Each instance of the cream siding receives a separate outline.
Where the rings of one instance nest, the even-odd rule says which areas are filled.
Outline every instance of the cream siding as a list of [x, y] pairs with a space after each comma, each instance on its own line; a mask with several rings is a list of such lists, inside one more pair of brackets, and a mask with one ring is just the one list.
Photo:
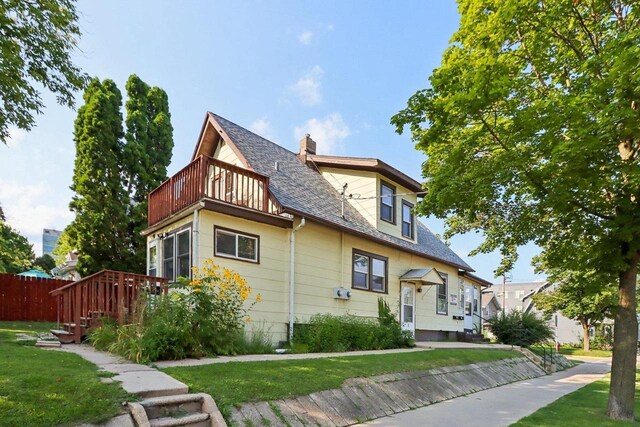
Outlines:
[[351, 194], [353, 197], [347, 199], [350, 204], [356, 209], [374, 226], [376, 226], [377, 218], [377, 208], [376, 199], [370, 197], [377, 196], [376, 181], [376, 174], [372, 172], [348, 170], [343, 169], [322, 167], [320, 171], [324, 178], [340, 193], [344, 184], [348, 184], [346, 192], [347, 195]]
[[228, 144], [224, 143], [221, 138], [221, 143], [219, 143], [213, 156], [213, 158], [218, 159], [224, 162], [232, 164], [238, 166], [243, 166], [242, 163], [235, 153]]
[[[449, 305], [447, 315], [436, 315], [436, 286], [422, 286], [422, 292], [416, 294], [416, 329], [423, 330], [463, 331], [463, 321], [453, 320], [453, 315], [463, 315], [459, 291], [459, 280], [456, 268], [395, 249], [307, 220], [305, 225], [296, 234], [295, 259], [295, 322], [305, 322], [316, 313], [348, 314], [376, 318], [377, 314], [377, 299], [382, 296], [399, 316], [400, 283], [399, 277], [410, 269], [432, 267], [449, 276], [448, 301], [452, 293], [458, 296], [458, 306]], [[274, 342], [286, 340], [289, 308], [289, 241], [291, 229], [284, 229], [202, 209], [199, 214], [199, 265], [211, 257], [217, 265], [229, 268], [241, 274], [252, 287], [252, 296], [261, 293], [262, 301], [251, 309], [249, 329], [259, 327], [271, 332]], [[367, 291], [352, 289], [352, 258], [354, 248], [388, 258], [388, 292], [384, 294]], [[214, 256], [214, 225], [259, 236], [259, 264]], [[351, 300], [333, 299], [333, 288], [341, 286], [352, 291]], [[153, 234], [175, 229], [190, 222], [194, 218], [193, 214]], [[294, 227], [300, 223], [300, 218], [296, 218]]]
[[[412, 191], [394, 182], [379, 174], [376, 174], [376, 195], [380, 197], [380, 185], [384, 182], [391, 184], [396, 188], [396, 193], [395, 214], [395, 224], [390, 223], [381, 219], [379, 213], [381, 200], [379, 197], [375, 199], [376, 203], [376, 213], [377, 223], [375, 225], [377, 229], [387, 234], [402, 238], [409, 241], [415, 241], [415, 239], [408, 239], [402, 236], [402, 200], [405, 200], [415, 206], [417, 201], [417, 196], [414, 194], [410, 194]], [[417, 217], [414, 216], [414, 238], [416, 233], [416, 225]]]

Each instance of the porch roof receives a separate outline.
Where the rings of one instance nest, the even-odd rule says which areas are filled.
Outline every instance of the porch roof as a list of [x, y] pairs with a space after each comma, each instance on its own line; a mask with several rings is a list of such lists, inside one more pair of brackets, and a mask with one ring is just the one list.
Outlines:
[[400, 282], [419, 282], [423, 285], [436, 285], [445, 284], [445, 282], [438, 271], [434, 268], [424, 268], [420, 269], [412, 269], [408, 271], [400, 277]]

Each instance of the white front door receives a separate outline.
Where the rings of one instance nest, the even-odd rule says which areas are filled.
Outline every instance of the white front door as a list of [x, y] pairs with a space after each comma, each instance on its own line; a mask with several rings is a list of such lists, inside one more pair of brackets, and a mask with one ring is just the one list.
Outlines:
[[415, 288], [412, 286], [402, 286], [401, 297], [401, 322], [402, 330], [410, 331], [415, 334]]
[[465, 284], [464, 289], [464, 307], [463, 305], [464, 313], [464, 330], [473, 330], [473, 287]]

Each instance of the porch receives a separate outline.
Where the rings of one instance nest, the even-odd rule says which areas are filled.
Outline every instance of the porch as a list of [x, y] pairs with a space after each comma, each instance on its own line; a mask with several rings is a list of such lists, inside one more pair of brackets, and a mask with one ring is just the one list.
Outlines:
[[253, 171], [206, 156], [200, 156], [163, 183], [149, 194], [148, 221], [150, 227], [203, 199], [210, 199], [227, 204], [274, 215], [282, 214], [282, 209], [275, 199], [269, 193], [269, 178]]
[[63, 342], [71, 342], [80, 343], [90, 327], [94, 326], [101, 317], [109, 317], [117, 320], [119, 324], [124, 324], [128, 316], [134, 313], [136, 303], [141, 292], [145, 291], [151, 294], [167, 293], [167, 279], [119, 271], [103, 270], [78, 281], [70, 283], [50, 292], [52, 296], [58, 297], [58, 323], [62, 325], [63, 329], [52, 332]]

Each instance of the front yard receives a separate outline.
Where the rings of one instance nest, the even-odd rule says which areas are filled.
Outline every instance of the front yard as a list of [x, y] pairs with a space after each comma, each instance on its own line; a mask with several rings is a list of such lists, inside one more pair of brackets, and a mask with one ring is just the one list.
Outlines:
[[94, 365], [73, 354], [40, 349], [33, 346], [34, 342], [16, 342], [16, 333], [48, 332], [52, 325], [47, 323], [19, 322], [0, 322], [0, 425], [5, 426], [39, 426], [74, 425], [82, 423], [103, 421], [118, 414], [121, 402], [133, 399], [116, 384], [103, 384]]
[[378, 355], [336, 357], [317, 359], [258, 362], [232, 362], [190, 367], [165, 368], [163, 371], [188, 385], [192, 392], [205, 392], [213, 397], [223, 413], [227, 416], [230, 406], [249, 401], [262, 401], [280, 399], [340, 387], [347, 378], [374, 376], [389, 373], [425, 370], [439, 367], [470, 364], [523, 356], [515, 351], [487, 349], [436, 349], [436, 350]]
[[[609, 376], [607, 378], [594, 382], [565, 396], [512, 425], [511, 427], [527, 427], [531, 426], [542, 427], [577, 427], [590, 426], [617, 427], [637, 425], [637, 422], [615, 421], [608, 418], [606, 414], [609, 394]], [[636, 396], [640, 390], [640, 371], [636, 371]], [[640, 400], [636, 400], [635, 405], [636, 418], [640, 413]]]
[[597, 357], [612, 357], [612, 351], [608, 350], [594, 350], [586, 351], [581, 348], [569, 347], [560, 347], [560, 353], [564, 355], [576, 356]]

